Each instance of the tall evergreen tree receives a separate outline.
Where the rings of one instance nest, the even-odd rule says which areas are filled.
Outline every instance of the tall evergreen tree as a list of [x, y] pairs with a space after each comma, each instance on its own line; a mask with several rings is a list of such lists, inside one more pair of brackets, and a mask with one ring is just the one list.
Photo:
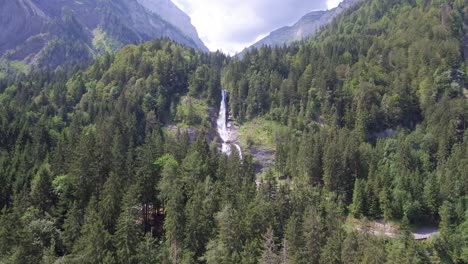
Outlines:
[[119, 263], [138, 263], [137, 254], [137, 246], [142, 240], [142, 228], [140, 223], [141, 221], [141, 216], [139, 213], [140, 210], [138, 201], [136, 188], [133, 185], [125, 195], [122, 204], [122, 210], [117, 221], [116, 230], [115, 234], [113, 238]]
[[106, 230], [104, 224], [97, 211], [97, 203], [94, 197], [92, 197], [86, 210], [83, 226], [82, 226], [79, 239], [74, 244], [72, 254], [69, 260], [73, 262], [89, 263], [104, 262], [104, 261], [110, 252], [111, 248], [111, 239], [110, 235]]

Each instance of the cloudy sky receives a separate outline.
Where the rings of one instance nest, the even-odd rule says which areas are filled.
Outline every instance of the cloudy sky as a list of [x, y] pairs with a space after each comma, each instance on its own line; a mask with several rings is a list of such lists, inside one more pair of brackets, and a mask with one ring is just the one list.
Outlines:
[[341, 0], [174, 0], [172, 1], [191, 17], [192, 23], [197, 29], [201, 38], [211, 51], [219, 50], [232, 54], [242, 51], [243, 48], [259, 40], [270, 32], [280, 27], [287, 25], [291, 25], [307, 13], [314, 10], [325, 10], [337, 6]]

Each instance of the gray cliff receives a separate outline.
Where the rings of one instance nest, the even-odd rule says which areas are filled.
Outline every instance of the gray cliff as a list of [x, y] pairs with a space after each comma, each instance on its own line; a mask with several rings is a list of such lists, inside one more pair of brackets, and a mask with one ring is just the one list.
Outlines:
[[0, 0], [0, 59], [11, 61], [20, 61], [24, 63], [53, 69], [62, 65], [69, 65], [89, 62], [97, 55], [102, 54], [107, 51], [114, 51], [128, 44], [135, 44], [159, 38], [169, 38], [184, 45], [203, 51], [208, 50], [199, 38], [195, 28], [191, 25], [189, 17], [168, 0], [23, 0]]

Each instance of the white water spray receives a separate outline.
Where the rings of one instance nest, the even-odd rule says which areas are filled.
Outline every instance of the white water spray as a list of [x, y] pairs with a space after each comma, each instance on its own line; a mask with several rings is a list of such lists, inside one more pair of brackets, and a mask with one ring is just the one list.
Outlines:
[[228, 155], [230, 155], [232, 151], [231, 150], [231, 145], [234, 145], [238, 151], [240, 157], [242, 160], [242, 154], [241, 149], [239, 145], [232, 142], [231, 141], [231, 136], [230, 134], [228, 121], [227, 92], [226, 90], [222, 90], [222, 97], [219, 114], [217, 122], [217, 127], [218, 133], [222, 141], [222, 152]]

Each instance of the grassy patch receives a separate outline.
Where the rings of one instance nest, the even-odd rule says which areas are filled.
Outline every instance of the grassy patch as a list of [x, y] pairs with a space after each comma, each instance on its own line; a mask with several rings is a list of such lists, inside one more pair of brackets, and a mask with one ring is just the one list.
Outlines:
[[205, 100], [198, 99], [193, 97], [185, 96], [181, 100], [177, 107], [174, 121], [175, 121], [177, 126], [181, 128], [193, 127], [198, 128], [209, 128], [210, 124], [208, 118], [208, 106]]
[[245, 123], [241, 126], [240, 133], [240, 139], [241, 143], [245, 146], [252, 147], [259, 147], [265, 150], [274, 151], [276, 147], [276, 143], [275, 137], [277, 132], [287, 127], [281, 125], [276, 122], [267, 120], [263, 118], [257, 118], [253, 120]]
[[12, 61], [2, 60], [0, 63], [0, 78], [2, 78], [8, 76], [15, 76], [16, 74], [23, 73], [28, 73], [30, 69], [30, 66], [20, 61]]
[[120, 46], [120, 44], [107, 36], [108, 35], [99, 28], [96, 28], [93, 32], [94, 37], [93, 40], [93, 46], [101, 52], [107, 52], [111, 53], [115, 50]]
[[25, 73], [29, 72], [30, 68], [30, 66], [20, 61], [13, 61], [10, 63], [10, 67], [11, 67], [18, 72]]
[[260, 180], [265, 181], [269, 179], [273, 179], [278, 182], [277, 183], [281, 185], [285, 184], [285, 180], [280, 178], [284, 175], [278, 171], [274, 168], [272, 168], [267, 170], [266, 170], [258, 174], [257, 175], [257, 179], [262, 179]]

